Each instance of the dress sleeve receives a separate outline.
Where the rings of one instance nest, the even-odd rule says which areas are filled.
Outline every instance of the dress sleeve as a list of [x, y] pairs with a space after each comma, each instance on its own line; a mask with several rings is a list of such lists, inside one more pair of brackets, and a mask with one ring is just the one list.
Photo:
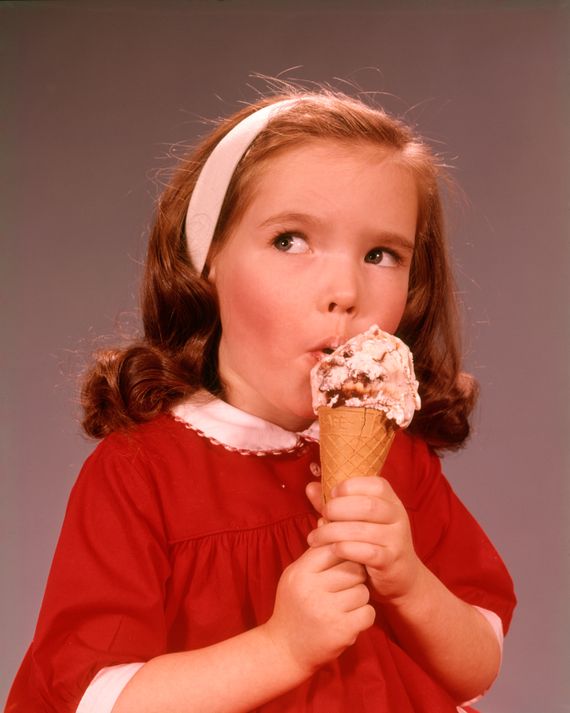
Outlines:
[[[516, 602], [512, 580], [505, 565], [486, 534], [455, 493], [442, 473], [440, 460], [422, 440], [408, 437], [412, 445], [396, 470], [394, 487], [408, 509], [416, 551], [423, 561], [453, 593], [468, 603], [495, 613], [500, 617], [504, 633], [508, 630]], [[413, 478], [409, 479], [410, 469], [415, 473]], [[402, 469], [408, 469], [406, 479]]]
[[71, 493], [63, 525], [50, 572], [34, 638], [14, 683], [7, 704], [6, 713], [28, 710], [40, 713], [75, 713], [86, 688], [102, 668], [123, 664], [148, 661], [166, 650], [166, 627], [164, 613], [165, 592], [170, 571], [165, 531], [159, 502], [151, 479], [139, 465], [140, 459], [136, 448], [126, 446], [128, 439], [116, 439], [102, 443], [86, 463]]

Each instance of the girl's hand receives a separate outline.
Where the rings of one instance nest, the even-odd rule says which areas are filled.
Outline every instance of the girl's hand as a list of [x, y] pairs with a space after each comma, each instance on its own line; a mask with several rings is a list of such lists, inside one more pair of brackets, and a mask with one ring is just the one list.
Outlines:
[[278, 585], [273, 615], [264, 627], [274, 644], [279, 645], [287, 656], [307, 674], [311, 674], [321, 665], [339, 656], [345, 648], [354, 643], [359, 633], [372, 625], [376, 613], [369, 603], [369, 591], [365, 583], [366, 575], [365, 568], [354, 562], [346, 561], [334, 554], [330, 546], [310, 548], [284, 571]]
[[[333, 497], [322, 510], [323, 517], [318, 528], [309, 534], [308, 541], [312, 547], [332, 546], [332, 550], [338, 557], [365, 565], [374, 594], [381, 601], [399, 602], [406, 599], [413, 591], [423, 566], [414, 549], [409, 521], [405, 508], [386, 479], [379, 477], [362, 477], [346, 480], [333, 491]], [[316, 510], [320, 509], [321, 488], [318, 483], [311, 483], [307, 489], [307, 494]]]

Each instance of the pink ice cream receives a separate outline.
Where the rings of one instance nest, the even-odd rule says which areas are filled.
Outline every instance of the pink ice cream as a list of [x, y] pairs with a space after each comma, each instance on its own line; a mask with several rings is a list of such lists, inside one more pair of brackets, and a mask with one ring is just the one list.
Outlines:
[[376, 324], [365, 332], [354, 337], [323, 358], [311, 371], [311, 383], [314, 412], [323, 406], [333, 408], [342, 406], [356, 408], [370, 408], [382, 411], [401, 428], [408, 426], [415, 412], [421, 405], [413, 364], [413, 357], [407, 346], [398, 338], [381, 330]]

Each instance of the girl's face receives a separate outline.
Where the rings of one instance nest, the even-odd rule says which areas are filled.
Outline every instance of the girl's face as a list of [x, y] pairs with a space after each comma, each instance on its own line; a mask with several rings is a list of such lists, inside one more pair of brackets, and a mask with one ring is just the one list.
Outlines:
[[291, 431], [304, 430], [315, 418], [311, 403], [309, 372], [323, 353], [376, 323], [387, 332], [395, 332], [405, 309], [418, 210], [417, 186], [411, 171], [402, 165], [397, 156], [372, 144], [315, 139], [283, 152], [261, 164], [252, 189], [252, 197], [240, 221], [232, 229], [224, 245], [212, 262], [210, 277], [218, 291], [222, 330], [219, 352], [219, 370], [226, 400], [232, 405]]

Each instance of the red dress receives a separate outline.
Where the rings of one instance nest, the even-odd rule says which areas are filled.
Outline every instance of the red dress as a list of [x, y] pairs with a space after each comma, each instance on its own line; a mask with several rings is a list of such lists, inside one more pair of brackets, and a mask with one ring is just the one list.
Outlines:
[[[47, 585], [34, 639], [15, 680], [7, 704], [6, 713], [74, 713], [87, 686], [101, 668], [129, 662], [143, 662], [163, 653], [202, 648], [265, 622], [272, 613], [277, 583], [283, 570], [307, 548], [306, 535], [315, 527], [317, 516], [304, 494], [305, 485], [315, 476], [319, 445], [301, 438], [293, 448], [263, 454], [233, 451], [199, 434], [171, 416], [163, 416], [126, 434], [115, 434], [102, 441], [85, 464], [72, 491]], [[396, 438], [383, 473], [407, 508], [418, 555], [453, 592], [466, 601], [498, 613], [506, 631], [515, 605], [511, 579], [492, 545], [441, 474], [439, 460], [421, 440], [400, 431]], [[376, 623], [337, 659], [324, 666], [307, 682], [258, 709], [264, 713], [456, 713], [456, 706], [446, 692], [406, 654], [393, 639], [378, 607]]]

